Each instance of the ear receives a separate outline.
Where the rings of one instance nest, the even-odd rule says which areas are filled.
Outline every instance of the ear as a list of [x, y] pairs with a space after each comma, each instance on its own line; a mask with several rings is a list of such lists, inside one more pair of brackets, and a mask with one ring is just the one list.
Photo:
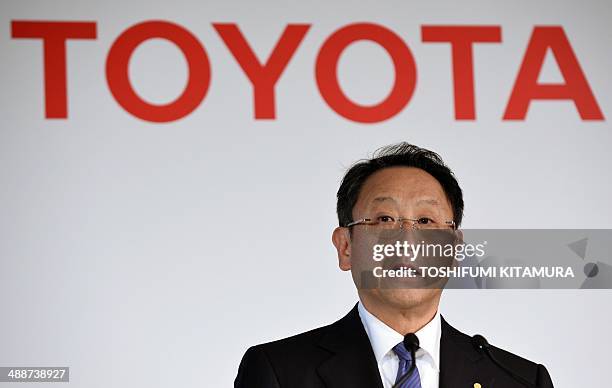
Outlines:
[[[456, 245], [460, 245], [464, 243], [464, 238], [462, 230], [458, 229], [456, 230], [455, 231], [455, 239], [454, 244]], [[454, 267], [458, 266], [458, 263], [456, 259], [453, 259], [452, 262], [452, 267]]]
[[347, 271], [351, 269], [351, 244], [349, 232], [349, 229], [345, 227], [338, 227], [334, 229], [332, 236], [332, 241], [337, 251], [338, 258], [339, 262], [339, 268], [344, 271]]
[[455, 231], [455, 235], [456, 237], [455, 242], [456, 244], [460, 244], [464, 242], [464, 238], [462, 230], [458, 229], [456, 230]]

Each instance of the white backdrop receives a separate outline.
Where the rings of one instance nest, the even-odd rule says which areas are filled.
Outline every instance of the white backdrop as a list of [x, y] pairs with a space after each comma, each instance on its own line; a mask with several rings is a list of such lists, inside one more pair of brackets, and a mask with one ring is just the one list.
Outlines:
[[[611, 5], [606, 1], [549, 1], [513, 3], [483, 0], [458, 3], [450, 1], [275, 2], [117, 1], [4, 1], [0, 6], [0, 103], [2, 119], [0, 130], [0, 366], [70, 366], [70, 387], [226, 387], [232, 384], [241, 357], [248, 346], [298, 333], [334, 321], [345, 314], [357, 299], [349, 274], [339, 271], [330, 235], [336, 225], [335, 194], [345, 168], [380, 146], [403, 140], [438, 151], [454, 170], [465, 193], [465, 228], [612, 228], [611, 127], [606, 120], [584, 121], [571, 101], [533, 101], [525, 120], [501, 120], [534, 25], [562, 26], [605, 118], [612, 115]], [[610, 291], [558, 290], [447, 291], [440, 310], [452, 325], [468, 333], [483, 333], [491, 342], [547, 366], [557, 387], [606, 387], [611, 334]], [[190, 115], [170, 123], [153, 123], [133, 117], [116, 102], [106, 82], [105, 61], [112, 43], [125, 29], [146, 20], [168, 20], [190, 30], [207, 50], [212, 77], [206, 98]], [[355, 22], [377, 23], [395, 32], [408, 44], [417, 65], [417, 84], [408, 106], [388, 120], [372, 124], [355, 123], [335, 113], [318, 93], [314, 70], [319, 48], [335, 30]], [[312, 25], [276, 85], [276, 119], [254, 119], [252, 85], [212, 26], [212, 22], [237, 23], [258, 57], [266, 59], [287, 23], [307, 23]], [[98, 39], [67, 41], [68, 118], [45, 119], [42, 40], [11, 38], [11, 20], [95, 21]], [[474, 45], [476, 120], [461, 121], [454, 118], [450, 45], [421, 42], [421, 25], [496, 25], [502, 28], [502, 42]], [[182, 52], [166, 40], [153, 39], [137, 47], [130, 64], [130, 77], [136, 91], [148, 101], [159, 104], [173, 101], [185, 87], [188, 71]], [[344, 92], [358, 103], [371, 104], [384, 99], [394, 81], [392, 63], [383, 48], [365, 40], [349, 46], [341, 58], [338, 73]], [[549, 52], [539, 82], [561, 83], [564, 79]]]

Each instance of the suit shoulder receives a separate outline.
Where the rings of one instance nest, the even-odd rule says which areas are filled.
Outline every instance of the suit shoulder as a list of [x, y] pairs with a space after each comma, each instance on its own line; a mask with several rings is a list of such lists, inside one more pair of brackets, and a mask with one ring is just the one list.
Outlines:
[[[496, 360], [507, 368], [518, 374], [538, 387], [552, 388], [552, 382], [549, 374], [545, 366], [539, 363], [520, 356], [505, 349], [492, 345], [489, 348], [492, 355]], [[462, 344], [464, 348], [471, 348], [470, 351], [480, 354], [473, 344], [472, 337], [456, 329], [445, 322], [448, 332], [458, 343]]]
[[[297, 380], [306, 379], [312, 376], [316, 376], [315, 367], [330, 355], [324, 348], [318, 346], [319, 341], [326, 333], [331, 325], [327, 325], [287, 337], [251, 346], [246, 351], [241, 362], [236, 380], [235, 387], [246, 387], [263, 386], [267, 387], [290, 386]], [[253, 381], [265, 381], [267, 384], [254, 384]]]
[[544, 365], [530, 360], [501, 348], [491, 345], [491, 352], [495, 358], [507, 368], [514, 371], [538, 387], [552, 387], [552, 382], [549, 373]]
[[307, 348], [317, 344], [318, 342], [330, 328], [331, 324], [319, 327], [303, 332], [279, 339], [255, 345], [251, 347], [251, 349], [268, 353], [286, 352], [294, 349], [298, 350]]
[[[490, 349], [494, 357], [498, 358], [501, 362], [508, 362], [519, 368], [531, 368], [535, 367], [539, 364], [537, 363], [517, 355], [497, 346], [490, 345]], [[448, 331], [454, 340], [467, 347], [472, 347], [476, 352], [476, 348], [473, 344], [473, 337], [458, 330], [448, 324], [449, 323], [444, 322]]]

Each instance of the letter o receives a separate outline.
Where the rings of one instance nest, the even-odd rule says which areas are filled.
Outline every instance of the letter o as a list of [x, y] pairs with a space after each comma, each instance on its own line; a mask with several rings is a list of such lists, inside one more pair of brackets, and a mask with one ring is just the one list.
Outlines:
[[[373, 123], [383, 121], [390, 118], [400, 112], [409, 101], [412, 96], [416, 83], [416, 65], [410, 50], [400, 37], [392, 31], [380, 25], [368, 23], [359, 23], [346, 26], [336, 31], [324, 42], [317, 56], [315, 72], [317, 84], [322, 97], [332, 109], [340, 115], [350, 120], [365, 123]], [[392, 89], [386, 98], [379, 103], [372, 105], [360, 105], [350, 100], [342, 91], [337, 76], [337, 67], [340, 56], [347, 46], [358, 40], [369, 40], [379, 44], [387, 51], [393, 61], [395, 72], [395, 81]]]
[[[167, 122], [177, 120], [191, 113], [205, 97], [210, 83], [210, 67], [208, 58], [205, 50], [196, 37], [187, 30], [179, 25], [164, 21], [149, 21], [137, 24], [124, 31], [115, 41], [109, 51], [106, 64], [106, 77], [111, 92], [115, 99], [126, 111], [143, 120], [154, 122]], [[129, 78], [128, 66], [131, 56], [136, 48], [145, 41], [154, 38], [160, 38], [168, 40], [176, 45], [183, 52], [188, 64], [188, 82], [182, 94], [173, 101], [167, 104], [151, 104], [140, 98], [132, 87]]]

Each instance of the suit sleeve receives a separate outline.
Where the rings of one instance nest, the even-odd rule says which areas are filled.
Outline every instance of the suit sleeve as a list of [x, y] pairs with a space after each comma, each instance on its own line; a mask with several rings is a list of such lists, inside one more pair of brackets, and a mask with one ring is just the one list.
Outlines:
[[553, 384], [550, 376], [547, 370], [544, 365], [540, 364], [538, 366], [537, 377], [536, 386], [539, 388], [553, 388]]
[[240, 363], [237, 376], [234, 382], [234, 388], [280, 388], [279, 382], [268, 357], [263, 349], [259, 346], [253, 346], [246, 351]]

